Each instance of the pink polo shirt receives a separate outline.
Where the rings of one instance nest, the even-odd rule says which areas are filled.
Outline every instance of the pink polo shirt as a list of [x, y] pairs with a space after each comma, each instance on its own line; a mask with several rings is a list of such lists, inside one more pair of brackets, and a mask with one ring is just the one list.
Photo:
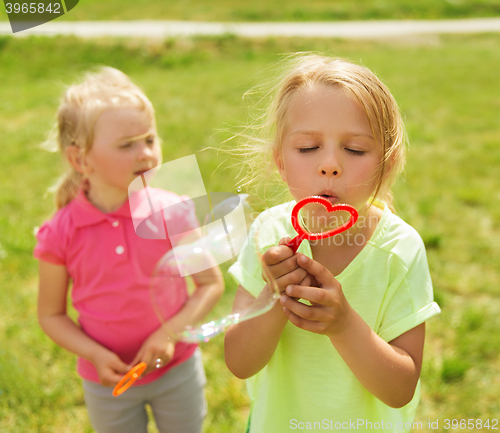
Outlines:
[[[131, 362], [148, 336], [157, 329], [161, 323], [155, 311], [150, 294], [150, 279], [160, 258], [173, 247], [168, 239], [145, 239], [138, 236], [135, 232], [128, 201], [113, 213], [104, 213], [90, 203], [81, 191], [77, 197], [41, 226], [36, 236], [38, 241], [34, 251], [35, 258], [66, 267], [73, 284], [71, 292], [73, 305], [79, 314], [78, 321], [83, 331], [97, 342], [114, 352], [126, 363]], [[179, 233], [198, 226], [192, 202], [174, 206], [175, 212], [165, 212], [166, 227]], [[196, 345], [179, 342], [176, 347], [174, 356], [170, 363], [138, 380], [137, 385], [150, 383], [190, 357], [196, 349]], [[172, 316], [180, 309], [187, 298], [186, 287], [183, 278], [176, 279], [168, 289], [175, 292], [176, 303], [172, 305]], [[165, 191], [148, 188], [150, 195], [155, 197], [155, 203], [162, 203], [163, 209], [187, 199]], [[79, 357], [77, 367], [78, 374], [86, 380], [100, 382], [94, 364]], [[148, 199], [145, 195], [139, 201]]]

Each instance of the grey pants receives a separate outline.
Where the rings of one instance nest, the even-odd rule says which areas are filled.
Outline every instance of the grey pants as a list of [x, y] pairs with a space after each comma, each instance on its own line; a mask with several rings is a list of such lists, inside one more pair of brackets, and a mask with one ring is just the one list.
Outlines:
[[85, 394], [85, 399], [91, 423], [97, 433], [147, 433], [147, 425], [148, 421], [145, 405], [150, 404], [158, 429], [162, 433], [201, 433], [203, 420], [206, 414], [206, 404], [203, 391], [206, 381], [200, 352], [198, 348], [193, 356], [181, 364], [168, 371], [164, 376], [149, 384], [130, 388], [124, 393], [117, 397], [112, 397], [112, 389], [90, 381], [84, 381], [83, 385]]

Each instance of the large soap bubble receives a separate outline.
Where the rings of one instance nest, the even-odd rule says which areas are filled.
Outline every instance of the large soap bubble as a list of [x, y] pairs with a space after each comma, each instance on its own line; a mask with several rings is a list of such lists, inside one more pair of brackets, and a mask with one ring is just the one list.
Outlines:
[[[151, 279], [151, 295], [153, 304], [161, 320], [177, 339], [188, 342], [208, 341], [212, 337], [220, 333], [231, 324], [252, 318], [269, 311], [279, 297], [278, 289], [262, 261], [262, 276], [268, 282], [260, 295], [251, 306], [240, 307], [233, 305], [238, 284], [227, 273], [228, 268], [236, 261], [238, 254], [246, 243], [250, 242], [258, 244], [257, 234], [249, 236], [249, 228], [258, 213], [254, 205], [255, 200], [247, 194], [211, 193], [204, 196], [187, 200], [163, 210], [162, 214], [172, 247], [160, 260]], [[181, 208], [194, 210], [197, 216], [189, 230], [175, 224], [169, 224], [170, 216], [179, 216]]]
[[262, 207], [255, 198], [245, 194], [219, 193], [207, 193], [196, 155], [190, 155], [179, 159], [165, 163], [138, 176], [129, 186], [129, 203], [135, 231], [141, 238], [148, 239], [165, 249], [164, 255], [156, 265], [150, 278], [150, 292], [153, 305], [164, 326], [177, 339], [189, 342], [206, 341], [223, 330], [231, 324], [260, 315], [272, 308], [278, 298], [278, 290], [266, 267], [262, 266], [262, 276], [268, 283], [263, 285], [262, 279], [256, 279], [265, 287], [252, 306], [233, 306], [238, 286], [227, 271], [235, 261], [246, 242], [259, 244], [258, 234], [248, 236], [250, 226]]

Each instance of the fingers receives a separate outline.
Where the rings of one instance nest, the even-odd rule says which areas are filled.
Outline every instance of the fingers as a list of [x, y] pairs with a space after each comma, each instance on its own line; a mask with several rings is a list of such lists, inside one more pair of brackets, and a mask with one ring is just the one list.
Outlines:
[[[324, 320], [319, 320], [319, 318], [316, 320], [305, 318], [295, 313], [287, 308], [284, 308], [284, 312], [290, 322], [299, 328], [311, 332], [319, 334], [326, 334], [328, 327], [328, 322]], [[307, 316], [309, 310], [305, 310], [301, 313]], [[301, 302], [294, 301], [298, 304]], [[303, 305], [303, 307], [308, 307]]]
[[329, 307], [336, 306], [341, 295], [336, 291], [341, 289], [340, 283], [336, 281], [328, 287], [323, 288], [300, 285], [291, 285], [287, 286], [285, 292], [288, 297], [306, 300], [315, 305], [320, 305]]
[[320, 285], [319, 284], [314, 276], [308, 273], [307, 273], [305, 278], [300, 282], [300, 285], [305, 286], [316, 287], [320, 287]]
[[291, 248], [287, 247], [284, 245], [279, 245], [277, 246], [273, 246], [268, 249], [263, 255], [264, 263], [268, 266], [272, 266], [276, 265], [293, 256], [294, 254]]
[[297, 263], [301, 268], [305, 270], [314, 277], [319, 287], [334, 285], [335, 279], [329, 270], [322, 265], [316, 261], [304, 255], [297, 255]]
[[101, 384], [104, 386], [112, 387], [116, 385], [129, 370], [131, 367], [123, 362], [118, 358], [105, 367], [99, 376]]
[[[326, 334], [335, 327], [335, 322], [337, 321], [338, 309], [319, 304], [306, 305], [297, 299], [283, 294], [280, 300], [283, 307], [284, 312], [290, 322], [302, 329], [315, 333], [322, 334]], [[328, 293], [325, 289], [313, 288], [309, 288], [313, 292], [326, 293], [325, 298], [328, 299]], [[287, 292], [294, 293], [287, 289]], [[302, 289], [304, 287], [296, 286]], [[303, 291], [301, 289], [299, 293]]]
[[289, 272], [280, 277], [275, 280], [281, 292], [283, 292], [288, 285], [293, 284], [300, 284], [307, 276], [307, 272], [299, 267], [291, 272]]
[[144, 360], [147, 365], [147, 369], [145, 370], [145, 374], [149, 373], [168, 364], [171, 358], [171, 356], [165, 351], [158, 353], [149, 353]]
[[[263, 277], [266, 281], [269, 276], [277, 282], [280, 292], [284, 291], [286, 286], [290, 284], [299, 284], [307, 277], [307, 272], [297, 264], [297, 259], [300, 255], [294, 254], [290, 248], [282, 245], [268, 248], [263, 258], [268, 268], [263, 273]], [[288, 238], [284, 238], [279, 242], [286, 242]]]
[[173, 357], [175, 350], [175, 342], [164, 335], [164, 332], [161, 328], [150, 336], [143, 345], [133, 360], [132, 365], [135, 365], [140, 362], [144, 362], [147, 364], [147, 368], [143, 374], [147, 374], [155, 370], [168, 364]]

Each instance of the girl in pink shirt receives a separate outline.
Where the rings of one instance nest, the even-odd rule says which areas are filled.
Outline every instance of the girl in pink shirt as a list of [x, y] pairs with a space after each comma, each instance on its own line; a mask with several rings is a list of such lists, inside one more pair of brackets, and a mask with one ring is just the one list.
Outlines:
[[[128, 198], [128, 187], [135, 178], [160, 164], [161, 152], [152, 104], [138, 87], [125, 75], [116, 69], [104, 68], [98, 72], [88, 74], [83, 82], [68, 88], [57, 114], [57, 145], [70, 168], [56, 187], [56, 214], [39, 228], [34, 255], [39, 261], [39, 292], [38, 313], [40, 326], [57, 344], [78, 356], [77, 370], [83, 381], [86, 402], [91, 422], [98, 433], [147, 433], [146, 403], [150, 404], [160, 432], [200, 432], [206, 409], [203, 390], [206, 381], [197, 345], [175, 341], [171, 336], [189, 324], [200, 319], [214, 306], [221, 294], [218, 268], [209, 269], [193, 276], [198, 285], [196, 296], [180, 298], [178, 304], [172, 306], [171, 317], [163, 325], [157, 317], [149, 295], [149, 281], [157, 262], [172, 247], [169, 239], [143, 239], [135, 233]], [[170, 228], [173, 224], [180, 233], [197, 227], [193, 206], [174, 193], [150, 189], [149, 193], [166, 208], [177, 203], [175, 214], [165, 215]], [[112, 389], [132, 366], [142, 361], [148, 365], [145, 373], [126, 393], [118, 397], [112, 397]], [[72, 301], [79, 315], [77, 324], [67, 315], [66, 302], [70, 280]], [[185, 290], [180, 278], [176, 290]]]

